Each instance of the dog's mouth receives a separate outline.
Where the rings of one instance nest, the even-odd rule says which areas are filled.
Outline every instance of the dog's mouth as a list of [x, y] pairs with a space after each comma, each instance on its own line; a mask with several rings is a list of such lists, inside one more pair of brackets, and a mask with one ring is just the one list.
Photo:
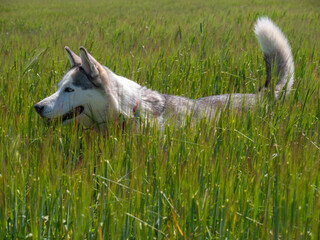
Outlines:
[[84, 110], [84, 107], [83, 106], [79, 106], [74, 108], [73, 109], [65, 114], [61, 117], [60, 118], [52, 119], [49, 118], [48, 121], [49, 123], [54, 121], [58, 119], [62, 119], [62, 123], [66, 121], [76, 117], [80, 115]]
[[84, 107], [83, 106], [79, 106], [73, 109], [69, 112], [63, 115], [62, 120], [63, 123], [65, 121], [71, 119], [78, 116], [79, 115], [84, 111]]

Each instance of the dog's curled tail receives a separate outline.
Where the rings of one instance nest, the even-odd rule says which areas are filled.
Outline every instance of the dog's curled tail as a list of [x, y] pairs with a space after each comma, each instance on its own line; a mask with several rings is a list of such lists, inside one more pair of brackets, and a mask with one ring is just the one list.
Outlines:
[[267, 77], [266, 78], [265, 87], [267, 88], [270, 82], [271, 78], [271, 68], [274, 64], [275, 61], [277, 66], [277, 71], [279, 78], [275, 88], [275, 95], [277, 99], [283, 89], [287, 95], [292, 88], [294, 81], [294, 65], [293, 58], [290, 45], [287, 39], [280, 29], [267, 17], [260, 17], [257, 21], [255, 25], [254, 30], [256, 36], [260, 44], [262, 50], [264, 54], [264, 61], [265, 59]]

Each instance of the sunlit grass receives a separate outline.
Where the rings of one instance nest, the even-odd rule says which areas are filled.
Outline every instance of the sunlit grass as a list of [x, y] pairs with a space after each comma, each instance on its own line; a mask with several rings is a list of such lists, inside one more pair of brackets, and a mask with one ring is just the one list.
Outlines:
[[[316, 239], [320, 237], [319, 226], [320, 207], [319, 198], [320, 137], [319, 133], [320, 103], [319, 78], [320, 74], [319, 29], [319, 4], [315, 1], [285, 1], [281, 3], [272, 1], [175, 1], [94, 1], [3, 1], [0, 5], [0, 144], [0, 239], [154, 239], [226, 239]], [[256, 92], [265, 79], [263, 56], [252, 31], [255, 20], [262, 15], [268, 15], [286, 34], [292, 47], [296, 66], [294, 90], [286, 100], [276, 102], [266, 97], [260, 105], [240, 115], [225, 111], [217, 121], [207, 122], [203, 120], [177, 129], [170, 123], [161, 131], [146, 122], [138, 132], [128, 126], [127, 131], [122, 132], [112, 125], [108, 126], [108, 137], [101, 136], [97, 132], [83, 129], [76, 124], [64, 127], [48, 125], [36, 115], [32, 105], [56, 90], [56, 85], [70, 65], [63, 48], [66, 44], [76, 52], [82, 44], [102, 63], [117, 73], [162, 93], [181, 95], [191, 98], [234, 92], [251, 93]]]

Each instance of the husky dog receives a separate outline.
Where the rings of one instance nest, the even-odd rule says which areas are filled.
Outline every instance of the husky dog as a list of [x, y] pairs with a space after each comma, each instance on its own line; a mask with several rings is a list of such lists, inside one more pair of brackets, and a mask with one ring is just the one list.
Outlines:
[[[122, 76], [118, 76], [91, 56], [84, 47], [80, 47], [80, 57], [70, 50], [69, 47], [65, 47], [71, 66], [58, 85], [58, 90], [52, 95], [44, 99], [35, 105], [35, 109], [40, 116], [48, 120], [59, 119], [65, 124], [70, 123], [74, 117], [86, 127], [98, 126], [101, 130], [109, 121], [119, 123], [123, 120], [142, 118], [162, 125], [166, 119], [173, 118], [179, 123], [185, 121], [187, 114], [196, 119], [200, 116], [211, 117], [217, 116], [220, 110], [227, 106], [240, 111], [243, 107], [250, 107], [259, 101], [262, 91], [255, 94], [228, 94], [206, 97], [194, 100], [179, 96], [162, 94], [142, 86]], [[294, 64], [290, 46], [287, 39], [278, 27], [267, 17], [260, 17], [255, 24], [254, 31], [263, 52], [266, 66], [266, 78], [264, 89], [269, 86], [271, 78], [271, 68], [276, 65], [279, 78], [274, 90], [276, 100], [281, 95], [289, 94], [294, 81]]]

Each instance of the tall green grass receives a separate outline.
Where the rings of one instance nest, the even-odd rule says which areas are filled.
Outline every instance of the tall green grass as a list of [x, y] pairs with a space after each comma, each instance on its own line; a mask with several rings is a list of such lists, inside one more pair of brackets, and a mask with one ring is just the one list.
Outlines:
[[[4, 1], [0, 3], [0, 152], [0, 239], [241, 239], [318, 239], [320, 235], [320, 188], [319, 184], [320, 152], [319, 120], [320, 116], [320, 56], [319, 52], [320, 26], [319, 2], [315, 1], [211, 1], [92, 1]], [[251, 110], [239, 115], [227, 111], [215, 122], [200, 121], [177, 129], [169, 123], [161, 134], [156, 127], [144, 124], [139, 132], [128, 127], [126, 132], [120, 132], [113, 125], [108, 126], [108, 138], [90, 130], [84, 130], [76, 124], [64, 127], [47, 125], [37, 115], [32, 106], [37, 102], [55, 91], [57, 84], [70, 65], [63, 48], [66, 44], [76, 52], [80, 45], [84, 46], [102, 63], [117, 73], [162, 93], [181, 95], [192, 98], [232, 92], [252, 93], [257, 91], [265, 76], [263, 57], [252, 30], [255, 20], [262, 15], [267, 15], [277, 23], [287, 36], [291, 44], [296, 65], [294, 91], [286, 100], [276, 102], [267, 98]]]

